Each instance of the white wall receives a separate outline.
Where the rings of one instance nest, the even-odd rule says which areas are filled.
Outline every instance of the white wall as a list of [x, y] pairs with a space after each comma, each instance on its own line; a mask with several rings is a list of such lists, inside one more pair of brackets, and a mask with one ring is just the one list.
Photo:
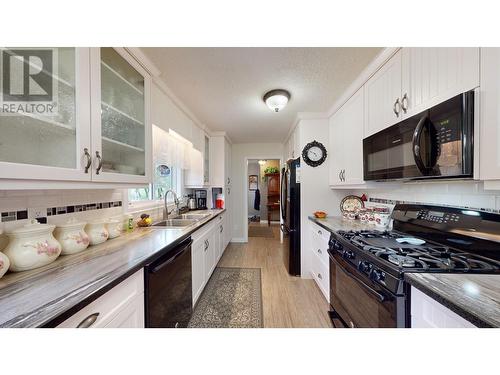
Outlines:
[[500, 191], [488, 190], [484, 190], [483, 186], [483, 182], [469, 181], [461, 181], [451, 182], [419, 182], [407, 183], [394, 186], [384, 185], [384, 183], [377, 183], [381, 188], [362, 190], [357, 190], [353, 192], [357, 195], [364, 193], [371, 199], [375, 199], [422, 203], [441, 205], [447, 205], [472, 208], [479, 210], [485, 210], [495, 212], [499, 212], [500, 208]]
[[[344, 193], [332, 191], [329, 187], [329, 172], [328, 161], [330, 156], [327, 155], [327, 160], [321, 165], [317, 167], [308, 166], [301, 157], [301, 273], [303, 278], [311, 278], [310, 271], [310, 265], [312, 253], [311, 248], [311, 242], [309, 226], [310, 222], [308, 218], [313, 212], [321, 210], [326, 212], [330, 215], [340, 215], [339, 203]], [[328, 119], [317, 119], [315, 120], [301, 120], [298, 125], [298, 130], [300, 151], [304, 148], [306, 144], [315, 140], [325, 145], [328, 153], [329, 132], [328, 134]]]
[[246, 167], [247, 160], [252, 159], [281, 159], [283, 152], [283, 145], [279, 143], [247, 143], [243, 144], [232, 144], [232, 167], [231, 208], [231, 212], [233, 224], [232, 231], [234, 242], [242, 242], [247, 240], [247, 231], [248, 230], [246, 209], [247, 205], [247, 192], [248, 188], [247, 184]]

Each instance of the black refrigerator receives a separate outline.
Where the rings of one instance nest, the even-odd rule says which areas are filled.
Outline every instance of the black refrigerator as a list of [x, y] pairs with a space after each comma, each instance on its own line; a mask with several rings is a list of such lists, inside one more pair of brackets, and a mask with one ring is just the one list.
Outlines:
[[286, 268], [290, 275], [297, 276], [301, 275], [300, 237], [300, 158], [289, 160], [282, 169], [281, 188], [281, 194], [280, 198], [281, 206], [282, 220], [281, 229], [284, 234], [284, 263]]

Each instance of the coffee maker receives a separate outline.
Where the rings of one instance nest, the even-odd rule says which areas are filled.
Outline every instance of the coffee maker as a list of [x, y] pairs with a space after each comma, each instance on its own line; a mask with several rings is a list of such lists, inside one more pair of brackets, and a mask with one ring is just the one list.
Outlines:
[[197, 209], [202, 210], [207, 209], [207, 191], [205, 190], [196, 190], [194, 191], [195, 195], [196, 205]]

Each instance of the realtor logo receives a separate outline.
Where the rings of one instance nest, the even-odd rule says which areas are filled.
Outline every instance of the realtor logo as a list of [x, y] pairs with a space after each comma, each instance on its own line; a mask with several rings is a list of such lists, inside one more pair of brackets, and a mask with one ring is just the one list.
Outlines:
[[14, 115], [22, 113], [49, 116], [57, 114], [57, 107], [56, 103], [57, 89], [56, 71], [57, 65], [57, 50], [53, 48], [6, 48], [0, 49], [1, 84], [0, 115]]

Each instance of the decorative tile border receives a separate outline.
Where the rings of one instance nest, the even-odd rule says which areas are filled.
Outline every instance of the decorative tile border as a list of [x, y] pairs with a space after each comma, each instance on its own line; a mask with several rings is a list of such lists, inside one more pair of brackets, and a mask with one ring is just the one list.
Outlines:
[[[53, 216], [72, 213], [95, 210], [102, 209], [113, 208], [122, 206], [122, 201], [115, 201], [111, 202], [92, 203], [79, 205], [73, 205], [58, 207], [52, 207], [46, 209], [46, 216]], [[28, 209], [24, 210], [4, 212], [0, 213], [1, 222], [5, 222], [19, 220], [28, 219]]]
[[375, 198], [369, 198], [369, 202], [373, 203], [388, 204], [392, 205], [401, 204], [427, 205], [433, 205], [446, 207], [450, 207], [480, 211], [492, 213], [496, 213], [496, 214], [500, 213], [500, 210], [496, 209], [486, 208], [479, 208], [467, 206], [451, 205], [447, 204], [443, 204], [423, 202], [404, 201], [387, 199]]

